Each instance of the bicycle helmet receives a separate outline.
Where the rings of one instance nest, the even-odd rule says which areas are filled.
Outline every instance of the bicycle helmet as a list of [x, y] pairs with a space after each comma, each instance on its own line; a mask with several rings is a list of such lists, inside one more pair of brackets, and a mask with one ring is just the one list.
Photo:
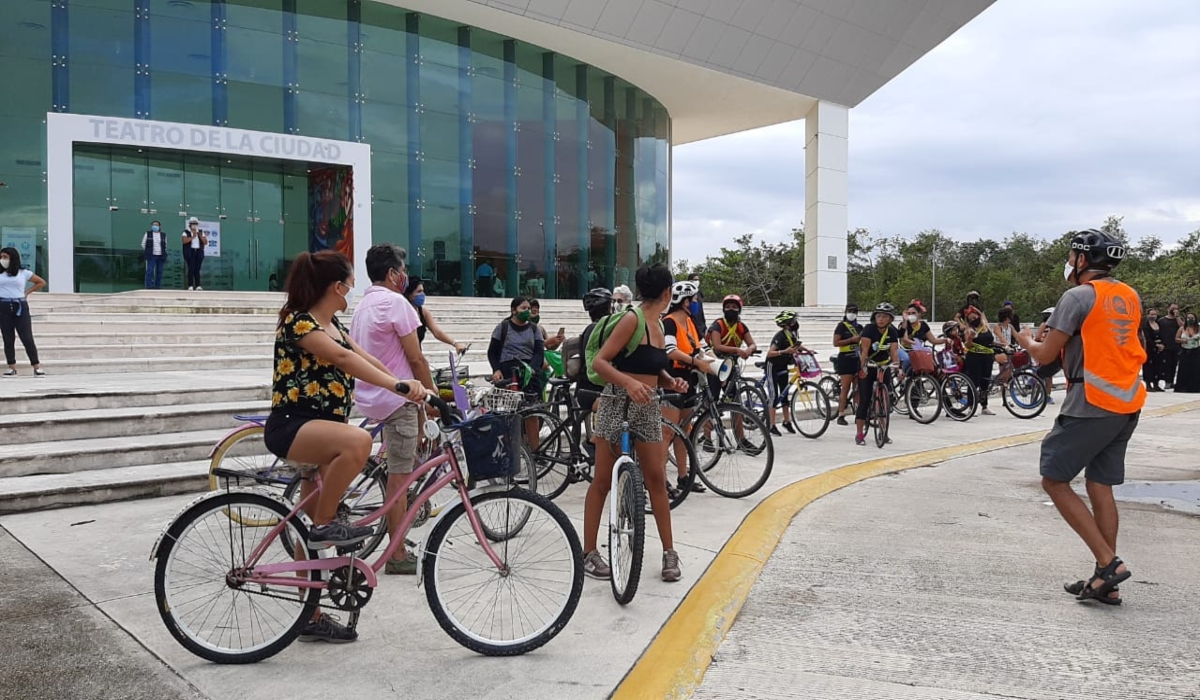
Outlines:
[[942, 327], [942, 335], [949, 335], [953, 331], [959, 329], [962, 325], [957, 321], [951, 320], [944, 323]]
[[1110, 270], [1120, 263], [1126, 255], [1126, 249], [1124, 243], [1110, 234], [1094, 229], [1090, 229], [1076, 233], [1071, 239], [1070, 247], [1084, 257], [1090, 269]]
[[688, 280], [682, 280], [674, 283], [672, 287], [671, 306], [677, 305], [683, 300], [698, 294], [698, 286], [695, 282]]
[[782, 328], [788, 326], [797, 318], [797, 314], [794, 311], [786, 310], [779, 313], [774, 319], [776, 325]]
[[739, 308], [743, 308], [744, 304], [742, 299], [739, 295], [731, 294], [724, 297], [722, 301], [722, 306], [723, 306], [731, 301], [736, 302]]
[[884, 313], [890, 316], [894, 319], [895, 317], [895, 308], [889, 302], [882, 302], [874, 309], [874, 314]]
[[1048, 320], [1053, 313], [1056, 308], [1052, 306], [1045, 309], [1041, 312], [1042, 317], [1043, 315], [1043, 320]]
[[583, 298], [583, 305], [586, 311], [590, 313], [597, 309], [610, 310], [613, 300], [613, 296], [611, 291], [605, 288], [594, 288], [587, 292]]

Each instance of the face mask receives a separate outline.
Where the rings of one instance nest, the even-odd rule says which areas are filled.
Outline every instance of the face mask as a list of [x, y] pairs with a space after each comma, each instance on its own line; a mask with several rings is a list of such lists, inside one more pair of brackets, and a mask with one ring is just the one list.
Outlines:
[[690, 312], [694, 315], [699, 313], [701, 308], [701, 304], [697, 301], [692, 300], [689, 304], [689, 308]]
[[348, 310], [353, 303], [355, 296], [355, 291], [353, 287], [348, 287], [348, 290], [344, 297], [346, 305], [345, 309]]
[[977, 318], [973, 318], [975, 319], [969, 319], [969, 324], [974, 327], [978, 327], [981, 323], [981, 319]]
[[1195, 318], [1188, 318], [1186, 322], [1187, 324], [1188, 325], [1193, 326], [1197, 325], [1197, 319]]
[[0, 268], [6, 269], [8, 268], [10, 263], [8, 258], [0, 258]]
[[917, 315], [914, 314], [910, 314], [905, 316], [906, 321], [910, 323], [915, 323], [918, 319]]
[[423, 293], [415, 295], [414, 300], [414, 305], [421, 308], [424, 304], [426, 299], [426, 294]]
[[540, 313], [539, 315], [535, 315], [531, 314], [528, 319], [530, 323], [534, 324], [538, 324], [540, 320]]
[[1070, 283], [1072, 275], [1075, 271], [1074, 266], [1070, 262], [1064, 263], [1064, 279]]
[[528, 310], [519, 311], [516, 315], [516, 319], [523, 323], [529, 321], [531, 317], [531, 312]]
[[795, 323], [789, 326], [789, 330], [793, 333], [794, 333], [798, 332], [799, 326], [799, 324]]
[[161, 228], [157, 225], [152, 225], [151, 227], [151, 231], [154, 232], [159, 232]]
[[847, 321], [852, 323], [856, 321], [857, 314], [852, 312], [845, 314], [845, 318]]
[[736, 310], [724, 310], [723, 315], [726, 322], [731, 323], [735, 322], [738, 320], [740, 313]]

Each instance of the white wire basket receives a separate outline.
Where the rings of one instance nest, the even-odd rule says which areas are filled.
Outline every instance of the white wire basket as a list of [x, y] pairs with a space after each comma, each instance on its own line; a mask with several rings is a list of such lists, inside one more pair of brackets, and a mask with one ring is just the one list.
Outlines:
[[477, 398], [477, 403], [491, 412], [502, 413], [513, 413], [519, 409], [523, 400], [522, 392], [493, 387], [482, 392]]

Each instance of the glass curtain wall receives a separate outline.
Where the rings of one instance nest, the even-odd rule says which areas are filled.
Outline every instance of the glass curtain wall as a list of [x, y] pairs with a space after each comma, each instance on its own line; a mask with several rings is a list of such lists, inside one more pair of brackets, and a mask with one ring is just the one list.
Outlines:
[[[433, 294], [577, 298], [590, 287], [632, 282], [632, 272], [641, 262], [667, 260], [670, 117], [660, 103], [634, 85], [578, 61], [508, 37], [385, 4], [353, 0], [4, 0], [0, 21], [0, 51], [7, 94], [20, 96], [0, 103], [0, 180], [0, 228], [36, 238], [38, 272], [46, 275], [45, 112], [56, 111], [217, 125], [371, 143], [374, 242], [391, 241], [408, 249], [413, 270]], [[88, 192], [112, 189], [121, 177], [173, 185], [169, 162], [128, 164], [111, 155], [104, 164], [93, 152], [76, 156], [77, 208], [89, 206]], [[87, 243], [114, 239], [89, 223]], [[280, 181], [257, 185], [273, 203]], [[281, 191], [299, 186], [284, 172]], [[299, 224], [283, 216], [285, 228]]]

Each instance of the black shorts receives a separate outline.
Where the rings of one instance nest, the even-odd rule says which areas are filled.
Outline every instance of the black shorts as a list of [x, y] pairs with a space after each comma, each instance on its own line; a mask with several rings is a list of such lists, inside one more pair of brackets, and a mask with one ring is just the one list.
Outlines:
[[1052, 430], [1043, 440], [1040, 459], [1040, 475], [1053, 481], [1070, 482], [1083, 470], [1087, 480], [1111, 486], [1123, 484], [1125, 475], [1125, 457], [1128, 443], [1139, 422], [1140, 413], [1089, 418], [1059, 415]]
[[272, 411], [269, 415], [264, 431], [264, 444], [270, 452], [280, 459], [286, 459], [297, 435], [301, 428], [310, 421], [319, 420], [327, 420], [344, 423], [345, 421], [333, 418], [324, 418], [307, 415], [292, 414], [281, 411]]
[[837, 354], [835, 370], [840, 375], [855, 375], [860, 371], [861, 367], [859, 355], [855, 352]]

